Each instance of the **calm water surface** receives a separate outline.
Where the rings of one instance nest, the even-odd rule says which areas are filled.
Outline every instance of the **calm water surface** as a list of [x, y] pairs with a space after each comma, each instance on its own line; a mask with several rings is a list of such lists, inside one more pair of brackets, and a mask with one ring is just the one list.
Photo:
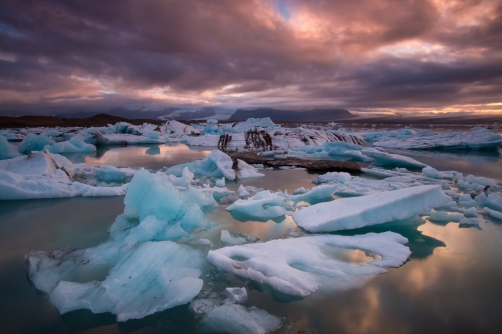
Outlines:
[[[477, 228], [461, 228], [455, 223], [440, 225], [418, 218], [341, 233], [351, 235], [372, 232], [394, 231], [408, 238], [412, 256], [401, 268], [388, 268], [388, 273], [374, 278], [361, 288], [326, 295], [318, 293], [301, 300], [291, 300], [267, 291], [251, 282], [241, 281], [228, 275], [221, 275], [225, 283], [211, 280], [203, 274], [206, 283], [213, 282], [217, 291], [230, 284], [248, 287], [249, 299], [244, 305], [257, 307], [284, 318], [284, 323], [292, 326], [291, 333], [310, 330], [321, 333], [501, 333], [502, 265], [502, 221], [487, 219]], [[0, 201], [0, 322], [3, 333], [196, 333], [196, 324], [186, 305], [155, 314], [143, 319], [117, 323], [113, 314], [95, 314], [85, 310], [74, 311], [61, 316], [48, 300], [47, 296], [32, 285], [26, 274], [23, 256], [31, 250], [52, 250], [67, 247], [91, 247], [108, 239], [107, 228], [124, 209], [123, 197], [108, 198], [80, 198], [21, 201]], [[206, 156], [211, 150], [190, 150], [184, 145], [162, 145], [153, 151], [150, 147], [135, 147], [113, 148], [93, 156], [68, 157], [75, 161], [82, 161], [94, 165], [109, 164], [119, 166], [145, 167], [153, 170]], [[218, 246], [221, 229], [249, 233], [263, 240], [279, 237], [297, 228], [291, 219], [264, 222], [252, 221], [242, 222], [235, 219], [221, 206], [207, 215], [207, 220], [219, 223], [208, 236]], [[477, 175], [502, 179], [499, 155], [459, 154], [440, 155], [436, 154], [423, 155], [406, 154], [442, 170], [456, 170]], [[287, 188], [290, 193], [298, 187], [312, 188], [311, 179], [317, 175], [301, 171], [290, 171], [266, 170], [266, 177], [226, 183], [228, 188], [235, 189], [241, 184], [274, 190]], [[337, 255], [364, 261], [357, 253]], [[213, 273], [212, 267], [207, 267], [207, 274]]]

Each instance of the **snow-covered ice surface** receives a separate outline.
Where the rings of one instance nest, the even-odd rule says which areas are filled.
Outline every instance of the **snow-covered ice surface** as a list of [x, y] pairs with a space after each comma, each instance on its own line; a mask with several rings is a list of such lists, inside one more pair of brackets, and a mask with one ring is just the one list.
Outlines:
[[80, 196], [120, 196], [126, 194], [128, 184], [110, 187], [106, 186], [94, 186], [72, 180], [75, 175], [75, 166], [63, 156], [56, 154], [52, 154], [44, 150], [45, 151], [34, 151], [28, 155], [0, 161], [0, 200], [11, 200], [30, 199], [53, 198], [71, 197]]
[[184, 168], [188, 168], [191, 172], [198, 176], [203, 176], [219, 178], [225, 178], [229, 180], [241, 179], [264, 176], [255, 169], [255, 168], [241, 160], [237, 159], [237, 164], [235, 165], [231, 157], [219, 150], [213, 150], [210, 154], [203, 159], [178, 165], [167, 169], [165, 173], [177, 176], [181, 176]]
[[[395, 233], [386, 232], [379, 234], [373, 233], [355, 236], [319, 235], [297, 238], [269, 241], [264, 243], [250, 244], [239, 246], [225, 247], [209, 252], [208, 259], [212, 264], [224, 270], [269, 286], [278, 291], [285, 294], [304, 297], [309, 295], [322, 287], [326, 289], [343, 290], [359, 286], [365, 282], [369, 276], [385, 273], [384, 267], [397, 267], [403, 264], [410, 255], [410, 249], [402, 244], [408, 243], [407, 239]], [[333, 255], [337, 250], [357, 249], [367, 252], [378, 254], [379, 257], [367, 263], [355, 264]]]
[[358, 228], [370, 225], [380, 224], [397, 220], [401, 220], [425, 213], [436, 207], [446, 203], [452, 199], [443, 193], [440, 186], [434, 186], [424, 185], [358, 197], [341, 199], [325, 203], [316, 204], [298, 211], [293, 214], [294, 221], [301, 227], [311, 232], [326, 232]]

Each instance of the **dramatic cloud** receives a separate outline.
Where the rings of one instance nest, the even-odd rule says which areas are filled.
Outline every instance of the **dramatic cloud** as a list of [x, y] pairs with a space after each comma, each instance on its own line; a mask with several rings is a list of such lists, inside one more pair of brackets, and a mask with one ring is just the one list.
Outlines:
[[270, 106], [288, 108], [323, 107], [342, 107], [354, 110], [435, 111], [502, 111], [502, 2], [498, 0], [316, 0], [263, 0], [245, 1], [223, 0], [200, 1], [184, 0], [88, 0], [52, 1], [4, 0], [0, 5], [0, 114], [45, 113], [109, 109], [116, 106], [161, 109], [171, 106], [197, 106], [220, 105], [230, 107]]

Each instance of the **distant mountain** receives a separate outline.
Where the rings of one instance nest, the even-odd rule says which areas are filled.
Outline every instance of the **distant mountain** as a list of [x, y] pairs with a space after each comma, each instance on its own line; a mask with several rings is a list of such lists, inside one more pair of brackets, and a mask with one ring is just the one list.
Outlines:
[[317, 122], [336, 121], [340, 119], [354, 118], [355, 116], [345, 109], [316, 109], [300, 111], [294, 110], [279, 110], [271, 108], [259, 108], [252, 110], [246, 110], [238, 109], [235, 113], [230, 116], [229, 121], [238, 121], [245, 120], [249, 118], [260, 118], [269, 117], [274, 121], [286, 121], [309, 122]]
[[57, 114], [56, 117], [63, 118], [87, 118], [99, 114], [104, 114], [112, 116], [121, 117], [127, 119], [158, 119], [159, 117], [168, 115], [173, 113], [179, 110], [178, 108], [170, 107], [163, 110], [158, 111], [146, 110], [131, 110], [121, 107], [117, 107], [105, 112], [82, 112], [62, 114]]

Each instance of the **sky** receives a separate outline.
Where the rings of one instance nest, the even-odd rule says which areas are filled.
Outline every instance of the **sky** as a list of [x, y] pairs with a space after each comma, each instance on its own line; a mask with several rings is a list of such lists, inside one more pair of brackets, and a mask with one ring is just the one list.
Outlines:
[[498, 0], [215, 0], [32, 0], [0, 0], [0, 115], [43, 114], [108, 110], [114, 107], [139, 108], [158, 110], [168, 107], [195, 108], [209, 106], [232, 108], [272, 107], [285, 109], [340, 108], [364, 112], [434, 113], [453, 112], [502, 113], [502, 1]]

